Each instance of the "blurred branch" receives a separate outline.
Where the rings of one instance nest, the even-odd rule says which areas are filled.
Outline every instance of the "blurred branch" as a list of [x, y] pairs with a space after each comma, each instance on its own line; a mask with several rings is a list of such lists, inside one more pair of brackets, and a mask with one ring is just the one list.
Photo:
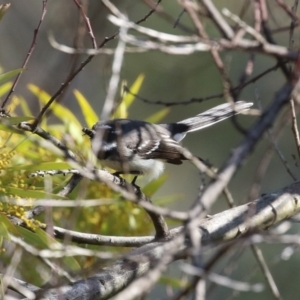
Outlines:
[[[49, 0], [43, 0], [42, 11], [42, 13], [37, 27], [34, 31], [33, 39], [26, 57], [24, 63], [23, 61], [22, 69], [25, 70], [29, 61], [30, 58], [35, 48], [37, 41], [38, 34], [42, 23], [46, 14], [46, 10], [47, 2]], [[9, 92], [6, 97], [1, 106], [2, 111], [9, 100], [16, 87], [23, 72], [20, 72], [17, 76]]]
[[[42, 118], [52, 104], [57, 98], [59, 96], [63, 93], [66, 88], [72, 81], [84, 68], [87, 65], [91, 62], [95, 55], [96, 54], [90, 54], [87, 59], [83, 61], [77, 69], [71, 74], [70, 74], [66, 80], [57, 91], [57, 92], [52, 95], [47, 104], [43, 107], [38, 115], [35, 119], [31, 126], [34, 129], [38, 126], [42, 119]], [[117, 32], [112, 35], [108, 37], [104, 37], [106, 38], [98, 45], [97, 49], [101, 49], [102, 48], [110, 41], [114, 39], [118, 36], [119, 32]], [[152, 13], [156, 10], [151, 10], [151, 14], [150, 12], [145, 16], [136, 22], [138, 24], [147, 20], [148, 17], [152, 15]], [[102, 2], [110, 7], [114, 7], [115, 6], [109, 2], [111, 1], [106, 0], [102, 0]], [[119, 12], [117, 8], [116, 9], [116, 13], [118, 13]]]
[[[164, 47], [155, 45], [151, 40], [155, 39], [164, 44], [171, 43], [185, 43], [182, 45], [177, 46], [173, 45], [164, 45], [165, 49], [171, 49], [166, 51], [170, 52], [173, 46], [173, 53], [177, 52], [183, 54], [190, 54], [196, 51], [209, 51], [214, 48], [222, 51], [232, 49], [264, 54], [287, 59], [293, 61], [297, 60], [297, 52], [288, 50], [288, 48], [283, 46], [275, 45], [269, 43], [264, 40], [263, 44], [260, 39], [258, 40], [251, 40], [240, 37], [234, 37], [230, 40], [222, 38], [217, 40], [208, 38], [207, 39], [198, 37], [196, 35], [188, 36], [181, 36], [168, 34], [151, 29], [139, 26], [132, 22], [123, 18], [119, 18], [111, 15], [107, 17], [112, 23], [119, 27], [125, 27], [129, 29], [133, 29], [151, 38], [150, 40], [140, 39], [128, 35], [124, 35], [125, 42], [136, 46], [140, 46], [146, 49], [152, 47], [156, 50]], [[251, 28], [251, 32], [257, 37], [256, 31], [244, 23], [247, 28]], [[181, 46], [184, 50], [179, 50]]]
[[115, 97], [118, 92], [118, 89], [120, 78], [121, 69], [123, 64], [124, 54], [126, 44], [121, 38], [121, 36], [126, 34], [127, 30], [126, 28], [120, 28], [120, 38], [118, 42], [118, 44], [116, 48], [112, 65], [112, 74], [109, 82], [108, 89], [105, 101], [104, 102], [102, 111], [100, 119], [104, 121], [108, 120], [113, 110], [114, 106]]
[[97, 49], [97, 43], [91, 26], [90, 21], [83, 8], [82, 4], [77, 1], [78, 0], [73, 0], [75, 4], [78, 8], [84, 20], [89, 34], [91, 38], [92, 44], [94, 49]]
[[[238, 237], [270, 228], [278, 223], [295, 215], [300, 212], [300, 182], [298, 181], [276, 192], [264, 196], [253, 202], [230, 209], [204, 219], [198, 221], [198, 228], [201, 239], [201, 245], [206, 246], [211, 245], [217, 242], [233, 241]], [[153, 264], [156, 265], [160, 258], [166, 254], [166, 249], [173, 249], [169, 254], [173, 253], [172, 260], [184, 258], [186, 254], [185, 251], [189, 245], [189, 241], [183, 238], [184, 226], [170, 230], [170, 234], [174, 236], [173, 240], [165, 242], [155, 242], [141, 247], [132, 251], [122, 259], [117, 261], [110, 266], [104, 268], [99, 272], [93, 276], [56, 289], [52, 289], [44, 292], [44, 297], [55, 300], [62, 296], [70, 300], [75, 299], [84, 295], [85, 299], [91, 300], [95, 294], [99, 295], [99, 299], [106, 299], [119, 291], [135, 279], [138, 278], [152, 269]], [[174, 247], [168, 247], [174, 245], [174, 241], [179, 242], [174, 253]], [[263, 239], [256, 239], [256, 242], [263, 242]], [[168, 263], [171, 261], [164, 261]]]
[[274, 299], [282, 299], [279, 290], [271, 273], [266, 261], [260, 248], [259, 249], [256, 245], [252, 245], [251, 247], [253, 254], [254, 252], [255, 257], [258, 262], [264, 276], [273, 295]]
[[254, 147], [266, 130], [271, 126], [284, 105], [289, 101], [292, 90], [291, 84], [286, 84], [277, 93], [273, 102], [268, 109], [266, 109], [262, 115], [249, 131], [244, 140], [233, 152], [233, 153], [223, 168], [218, 172], [217, 177], [206, 189], [201, 197], [193, 207], [191, 213], [192, 222], [197, 222], [197, 216], [201, 215], [202, 208], [205, 207], [206, 209], [211, 208], [213, 203], [215, 202], [217, 198], [228, 184], [242, 162]]
[[[128, 87], [124, 85], [124, 90], [132, 95], [137, 99], [148, 104], [157, 105], [162, 105], [168, 107], [179, 105], [186, 105], [194, 103], [200, 103], [213, 99], [218, 98], [222, 98], [224, 95], [224, 93], [220, 93], [200, 98], [192, 98], [186, 101], [168, 102], [160, 100], [157, 100], [153, 101], [142, 97], [130, 91]], [[258, 80], [262, 78], [269, 73], [279, 68], [279, 64], [278, 63], [264, 71], [251, 79], [238, 85], [232, 89], [232, 92], [237, 92], [241, 90], [245, 87], [256, 82]], [[247, 111], [248, 115], [249, 111]], [[249, 110], [252, 111], [254, 110]]]
[[10, 238], [12, 242], [18, 245], [27, 252], [35, 256], [43, 258], [62, 258], [66, 257], [79, 256], [84, 257], [82, 256], [95, 257], [100, 258], [104, 260], [109, 260], [116, 257], [112, 253], [106, 252], [96, 251], [80, 247], [69, 245], [56, 244], [52, 248], [46, 249], [39, 249], [25, 242], [22, 238], [10, 234]]
[[[84, 48], [84, 49], [70, 47], [66, 45], [61, 44], [56, 41], [54, 35], [50, 32], [48, 35], [48, 39], [50, 44], [53, 48], [65, 53], [70, 54], [77, 54], [98, 55], [102, 54], [107, 55], [114, 55], [115, 51], [115, 49], [114, 48], [94, 49], [88, 49]], [[143, 53], [148, 51], [147, 49], [143, 49], [139, 47], [125, 47], [125, 52], [128, 53]]]

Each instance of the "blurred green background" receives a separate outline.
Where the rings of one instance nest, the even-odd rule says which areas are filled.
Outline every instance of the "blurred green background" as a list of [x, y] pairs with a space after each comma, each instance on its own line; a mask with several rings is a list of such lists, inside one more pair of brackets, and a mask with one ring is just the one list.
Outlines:
[[[223, 92], [220, 77], [209, 53], [200, 52], [187, 56], [174, 56], [154, 51], [141, 54], [125, 54], [121, 76], [130, 86], [139, 74], [145, 73], [145, 80], [139, 95], [150, 100], [175, 101], [180, 102], [195, 97], [202, 97]], [[74, 57], [51, 48], [47, 36], [51, 32], [59, 43], [72, 46], [78, 25], [78, 10], [72, 1], [51, 0], [47, 6], [47, 13], [38, 37], [36, 48], [16, 90], [16, 94], [24, 96], [30, 105], [38, 112], [37, 101], [27, 89], [27, 83], [33, 83], [52, 94], [58, 89], [69, 73], [74, 63]], [[0, 23], [0, 65], [4, 72], [20, 68], [30, 46], [34, 31], [41, 16], [42, 2], [34, 0], [10, 0], [11, 7]], [[231, 121], [227, 120], [203, 131], [189, 134], [183, 144], [196, 155], [208, 160], [220, 168], [235, 147], [243, 140], [243, 135], [236, 129]], [[112, 56], [98, 55], [72, 82], [61, 102], [80, 116], [79, 108], [72, 93], [75, 88], [82, 92], [100, 115], [111, 73]], [[169, 205], [179, 210], [186, 210], [197, 196], [199, 187], [199, 177], [197, 169], [187, 162], [180, 166], [167, 166], [168, 179], [163, 188], [154, 196], [154, 201], [166, 196], [175, 195], [177, 201]], [[299, 254], [292, 256], [290, 263], [280, 261], [280, 254], [283, 247], [264, 246], [264, 250], [284, 299], [298, 299], [300, 288], [297, 283], [300, 271], [295, 265], [299, 260]], [[247, 201], [250, 188], [269, 140], [265, 138], [256, 147], [231, 182], [229, 187], [237, 204]], [[267, 107], [273, 99], [276, 92], [285, 82], [280, 70], [276, 70], [243, 90], [239, 100], [254, 102], [255, 107], [259, 107], [258, 100], [263, 108]], [[117, 29], [107, 20], [108, 11], [100, 1], [89, 1], [88, 15], [98, 44], [106, 37], [115, 33]], [[261, 192], [268, 193], [285, 186], [293, 181], [275, 154], [262, 181]], [[196, 114], [224, 102], [224, 99], [214, 99], [202, 103], [172, 107], [164, 122], [178, 121]], [[233, 83], [237, 85], [249, 58], [249, 53], [226, 51], [221, 54]], [[299, 170], [293, 155], [297, 155], [292, 132], [288, 124], [279, 142], [279, 147], [294, 172], [298, 177]], [[112, 1], [133, 21], [138, 21], [150, 11], [143, 1], [129, 0], [127, 1]], [[173, 23], [153, 14], [142, 26], [173, 34], [187, 34], [178, 28], [173, 28]], [[258, 269], [251, 253], [241, 254], [240, 264], [232, 277], [245, 280], [253, 270]], [[130, 111], [130, 118], [142, 120], [163, 107], [150, 105], [136, 99]], [[275, 28], [289, 25], [289, 19], [277, 6], [275, 1], [267, 1], [271, 12], [269, 27]], [[256, 55], [252, 77], [276, 64], [276, 60], [262, 55]], [[163, 9], [175, 20], [181, 12], [181, 8], [176, 1], [162, 1]], [[245, 1], [227, 0], [229, 1], [214, 1], [219, 8], [226, 7], [237, 15]], [[277, 43], [287, 47], [289, 39], [288, 31], [273, 34]], [[226, 299], [225, 295], [231, 295], [231, 290], [219, 288], [217, 292], [212, 293], [209, 299]], [[255, 121], [256, 117], [246, 116], [238, 116], [239, 123], [247, 129]], [[213, 208], [212, 213], [228, 208], [222, 197]], [[253, 26], [252, 9], [249, 9], [242, 20]], [[265, 293], [255, 295], [255, 299], [273, 299], [268, 289]], [[210, 23], [206, 23], [206, 28], [209, 33], [217, 37], [217, 32]], [[253, 299], [253, 294], [244, 293], [236, 296], [236, 299]], [[88, 48], [93, 48], [87, 33], [82, 44]], [[192, 28], [189, 18], [185, 14], [180, 22]], [[263, 281], [261, 273], [257, 270], [257, 277], [252, 277], [253, 282]], [[295, 46], [299, 46], [299, 32], [295, 31]], [[105, 47], [114, 49], [117, 41], [111, 41]], [[85, 59], [83, 55], [78, 58], [78, 64]], [[294, 225], [293, 230], [297, 230], [299, 225]], [[291, 4], [292, 0], [285, 3]], [[6, 3], [1, 0], [0, 4]]]

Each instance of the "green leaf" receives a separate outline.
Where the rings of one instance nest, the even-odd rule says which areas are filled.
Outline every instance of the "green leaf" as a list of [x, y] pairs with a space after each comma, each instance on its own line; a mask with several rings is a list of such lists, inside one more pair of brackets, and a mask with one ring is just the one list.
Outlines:
[[[52, 110], [53, 114], [59, 119], [66, 124], [68, 124], [72, 122], [81, 129], [81, 125], [75, 115], [68, 109], [64, 106], [56, 102], [51, 105], [49, 109]], [[47, 93], [38, 87], [32, 84], [28, 84], [28, 88], [43, 104], [47, 104], [51, 96]]]
[[19, 235], [17, 228], [16, 228], [4, 214], [0, 213], [0, 236], [5, 238], [9, 240], [10, 238], [9, 233], [11, 233], [15, 235]]
[[130, 106], [135, 98], [135, 96], [131, 94], [132, 93], [134, 94], [138, 94], [139, 91], [142, 84], [144, 80], [144, 74], [140, 74], [132, 85], [129, 89], [131, 93], [129, 93], [126, 93], [114, 114], [114, 118], [126, 118], [128, 117], [128, 113], [127, 111]]
[[148, 196], [152, 196], [155, 192], [161, 188], [161, 187], [165, 182], [168, 177], [166, 174], [163, 174], [163, 175], [156, 179], [152, 181], [143, 188], [143, 192]]
[[[145, 76], [144, 74], [140, 74], [130, 88], [131, 93], [136, 94], [138, 93], [144, 80]], [[124, 98], [123, 97], [123, 101], [126, 105], [128, 108], [131, 105], [135, 97], [134, 95], [130, 94], [126, 94]]]
[[29, 230], [22, 227], [18, 227], [18, 230], [21, 235], [23, 238], [24, 242], [34, 247], [39, 249], [43, 249], [46, 248], [47, 244], [40, 238], [40, 236]]
[[28, 189], [26, 190], [19, 188], [12, 187], [8, 186], [6, 186], [5, 189], [7, 194], [10, 194], [18, 196], [22, 198], [28, 198], [43, 199], [47, 198], [54, 199], [66, 199], [66, 197], [58, 196], [57, 194], [53, 194], [45, 192], [46, 191]]
[[21, 96], [14, 96], [14, 100], [15, 98], [17, 102], [21, 107], [22, 111], [24, 115], [32, 115], [31, 109], [30, 108], [28, 104], [25, 99]]
[[[43, 230], [38, 228], [37, 230], [36, 228], [35, 234], [39, 237], [40, 241], [44, 243], [47, 248], [62, 249], [64, 248], [64, 246], [48, 234]], [[79, 270], [80, 270], [80, 266], [77, 261], [74, 257], [69, 257], [67, 256], [63, 258], [64, 263], [68, 266], [68, 268], [74, 271]]]
[[11, 88], [12, 87], [12, 83], [10, 82], [9, 82], [2, 84], [0, 87], [0, 97], [1, 97], [7, 93]]
[[24, 133], [25, 132], [16, 129], [12, 127], [8, 127], [7, 125], [3, 124], [0, 123], [0, 131], [4, 131], [14, 133], [23, 135]]
[[177, 194], [173, 194], [173, 195], [164, 196], [164, 197], [157, 199], [155, 199], [154, 203], [156, 204], [154, 205], [162, 206], [166, 206], [179, 200], [179, 199], [183, 199], [184, 197], [184, 195]]
[[[33, 232], [21, 227], [18, 228], [24, 239], [25, 242], [38, 249], [61, 248], [63, 249], [63, 246], [48, 234], [44, 231], [38, 228]], [[64, 262], [70, 269], [75, 271], [80, 269], [80, 267], [77, 261], [74, 257], [65, 257], [63, 260]]]
[[23, 165], [15, 166], [7, 169], [19, 170], [30, 171], [32, 171], [30, 172], [41, 170], [58, 170], [69, 169], [70, 167], [70, 165], [68, 163], [64, 162], [44, 162], [46, 163], [42, 163], [31, 165]]
[[169, 113], [170, 109], [171, 108], [168, 107], [164, 108], [147, 118], [146, 121], [150, 123], [157, 123], [159, 122]]
[[34, 119], [34, 117], [24, 116], [20, 116], [22, 117], [11, 117], [3, 119], [2, 118], [3, 122], [4, 123], [10, 125], [16, 125], [20, 123], [20, 122], [29, 121]]
[[92, 127], [98, 120], [99, 119], [97, 115], [91, 106], [88, 101], [79, 90], [74, 90], [73, 92], [81, 108], [81, 110], [85, 119], [85, 121], [88, 127]]
[[161, 276], [159, 280], [160, 283], [166, 285], [172, 286], [174, 288], [182, 288], [186, 287], [186, 284], [183, 284], [182, 280], [180, 279], [175, 278], [173, 277], [165, 276]]
[[24, 70], [21, 68], [19, 69], [13, 70], [6, 73], [0, 75], [0, 84], [4, 83], [5, 82], [22, 72]]

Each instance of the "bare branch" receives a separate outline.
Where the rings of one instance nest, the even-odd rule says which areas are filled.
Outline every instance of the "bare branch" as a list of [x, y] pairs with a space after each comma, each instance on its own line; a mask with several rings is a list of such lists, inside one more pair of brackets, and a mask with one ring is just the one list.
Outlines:
[[[26, 57], [21, 68], [25, 70], [29, 61], [30, 58], [35, 48], [38, 35], [40, 28], [46, 14], [46, 10], [47, 2], [49, 0], [43, 0], [42, 11], [42, 13], [37, 27], [34, 31], [34, 34], [33, 39]], [[1, 106], [1, 107], [3, 110], [5, 106], [9, 100], [15, 89], [18, 83], [20, 78], [21, 78], [22, 72], [20, 72], [17, 76], [10, 90], [10, 91], [3, 102]]]
[[[240, 236], [268, 228], [277, 224], [283, 220], [290, 218], [300, 212], [300, 182], [298, 181], [285, 188], [273, 193], [266, 195], [255, 201], [238, 207], [227, 210], [210, 217], [203, 219], [198, 222], [202, 245], [208, 245], [216, 242], [233, 240]], [[127, 255], [125, 259], [116, 262], [110, 266], [105, 268], [94, 276], [75, 282], [71, 285], [67, 285], [49, 291], [45, 291], [44, 298], [55, 300], [62, 296], [71, 300], [80, 297], [84, 297], [88, 300], [92, 300], [95, 294], [99, 295], [97, 299], [105, 299], [115, 294], [135, 279], [145, 274], [151, 269], [152, 263], [156, 263], [166, 253], [165, 248], [167, 244], [172, 245], [172, 240], [169, 242], [156, 242], [146, 245], [134, 250]], [[185, 250], [189, 243], [187, 240], [182, 239], [180, 244], [176, 249], [176, 254], [173, 259], [179, 259], [185, 257]], [[176, 238], [182, 235], [184, 228], [179, 228], [173, 229], [169, 232]], [[256, 242], [263, 242], [264, 238], [256, 239]]]

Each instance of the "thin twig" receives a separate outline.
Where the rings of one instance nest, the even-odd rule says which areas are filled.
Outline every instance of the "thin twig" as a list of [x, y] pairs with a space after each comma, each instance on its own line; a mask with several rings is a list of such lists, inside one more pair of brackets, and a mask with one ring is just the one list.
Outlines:
[[91, 26], [90, 21], [83, 8], [82, 4], [77, 1], [79, 0], [73, 0], [76, 5], [79, 9], [82, 16], [85, 21], [86, 26], [88, 30], [88, 32], [91, 38], [92, 44], [94, 49], [97, 49], [97, 43]]
[[253, 148], [256, 144], [262, 135], [273, 123], [278, 114], [281, 110], [284, 105], [288, 102], [292, 91], [292, 88], [290, 84], [286, 84], [277, 94], [274, 101], [270, 107], [266, 109], [264, 113], [261, 117], [252, 127], [249, 131], [245, 139], [234, 151], [227, 163], [218, 173], [218, 178], [209, 185], [204, 192], [198, 203], [198, 206], [195, 206], [191, 212], [190, 211], [191, 217], [196, 222], [197, 219], [201, 214], [203, 206], [207, 209], [211, 207], [214, 202], [223, 190], [227, 185], [233, 175], [236, 171], [238, 167]]
[[262, 252], [260, 248], [259, 248], [255, 245], [251, 245], [252, 252], [254, 253], [256, 259], [259, 263], [259, 265], [266, 280], [268, 284], [275, 299], [282, 299], [282, 298], [279, 291], [274, 279], [267, 264], [265, 260]]
[[[233, 104], [234, 100], [233, 96], [231, 92], [232, 86], [231, 80], [225, 67], [221, 57], [217, 48], [213, 47], [210, 50], [211, 55], [219, 71], [222, 81], [224, 96], [228, 102]], [[229, 25], [227, 24], [218, 11], [211, 2], [210, 0], [202, 0], [202, 2], [205, 7], [210, 13], [212, 18], [219, 28], [222, 28], [222, 32], [229, 38], [233, 37], [233, 32]], [[210, 39], [203, 25], [198, 17], [196, 12], [191, 2], [187, 0], [183, 0], [182, 4], [190, 16], [198, 32], [198, 35], [205, 40]], [[218, 20], [213, 19], [218, 17]]]
[[[35, 48], [38, 35], [40, 28], [46, 14], [46, 10], [47, 2], [49, 0], [43, 0], [42, 11], [41, 17], [38, 24], [37, 28], [34, 30], [34, 34], [33, 39], [26, 57], [23, 63], [22, 68], [24, 71]], [[21, 78], [22, 72], [20, 72], [17, 76], [8, 94], [2, 104], [1, 107], [3, 109], [9, 100], [16, 87], [18, 83], [20, 78]]]
[[118, 92], [118, 88], [120, 77], [121, 70], [123, 63], [125, 49], [126, 45], [124, 41], [122, 40], [121, 36], [126, 34], [127, 30], [126, 28], [121, 28], [120, 31], [120, 40], [119, 38], [118, 44], [116, 48], [112, 65], [112, 74], [109, 82], [107, 94], [104, 103], [101, 115], [101, 119], [102, 121], [106, 121], [110, 116], [112, 112], [114, 105], [115, 97]]
[[[91, 62], [95, 55], [93, 54], [88, 56], [86, 60], [82, 62], [78, 68], [71, 74], [70, 74], [66, 80], [57, 91], [51, 97], [47, 103], [41, 110], [37, 117], [35, 119], [31, 126], [34, 129], [38, 126], [42, 119], [42, 118], [46, 112], [55, 100], [63, 93], [66, 88], [79, 73], [83, 70], [85, 66]], [[98, 47], [98, 49], [100, 49], [104, 47], [108, 42], [116, 38], [116, 36], [120, 33], [118, 32], [117, 32], [112, 35], [108, 37], [107, 37], [102, 41]], [[146, 20], [143, 16], [142, 20], [143, 21], [139, 20], [135, 23], [139, 23]], [[104, 3], [106, 2], [103, 0], [103, 4]]]
[[[180, 105], [188, 105], [194, 103], [201, 103], [210, 100], [224, 97], [224, 93], [220, 93], [207, 96], [199, 98], [192, 98], [188, 100], [177, 102], [168, 102], [161, 100], [157, 100], [153, 101], [142, 97], [140, 95], [136, 94], [129, 90], [128, 86], [124, 86], [124, 90], [128, 93], [134, 96], [136, 99], [148, 104], [155, 105], [162, 105], [168, 107]], [[269, 73], [279, 68], [279, 64], [278, 63], [273, 66], [267, 69], [253, 78], [233, 88], [232, 91], [233, 92], [241, 90], [247, 86], [254, 83]]]

